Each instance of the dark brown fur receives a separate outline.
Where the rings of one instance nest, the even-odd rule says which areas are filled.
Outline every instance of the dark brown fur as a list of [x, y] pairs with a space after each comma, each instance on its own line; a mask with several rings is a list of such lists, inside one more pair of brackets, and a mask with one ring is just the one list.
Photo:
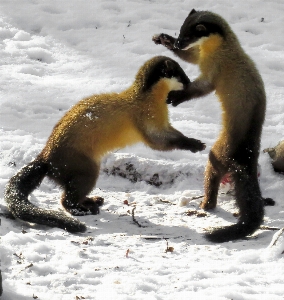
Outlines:
[[209, 154], [209, 158], [205, 173], [205, 197], [200, 206], [204, 210], [216, 208], [220, 180], [227, 172], [231, 172], [235, 185], [236, 199], [240, 214], [239, 222], [234, 225], [217, 229], [206, 235], [207, 239], [216, 242], [223, 242], [244, 237], [254, 232], [262, 222], [264, 214], [264, 203], [271, 205], [275, 204], [272, 199], [262, 199], [257, 176], [257, 167], [262, 127], [265, 118], [266, 100], [264, 86], [260, 75], [253, 62], [243, 50], [237, 38], [230, 28], [226, 21], [217, 15], [206, 11], [197, 12], [193, 9], [182, 26], [178, 40], [165, 34], [156, 35], [152, 38], [156, 44], [162, 44], [183, 60], [199, 65], [201, 75], [183, 91], [171, 92], [167, 101], [175, 106], [184, 101], [206, 95], [214, 90], [220, 102], [223, 111], [222, 118], [222, 129], [218, 138]]

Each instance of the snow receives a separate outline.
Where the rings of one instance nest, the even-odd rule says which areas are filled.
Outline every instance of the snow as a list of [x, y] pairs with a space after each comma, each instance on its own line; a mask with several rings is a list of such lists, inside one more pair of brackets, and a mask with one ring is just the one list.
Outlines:
[[[209, 151], [220, 130], [220, 106], [214, 95], [184, 103], [177, 107], [169, 107], [172, 124], [186, 135], [200, 139], [207, 144], [206, 151], [194, 154], [186, 151], [158, 152], [139, 144], [108, 155], [103, 161], [99, 180], [92, 194], [104, 197], [105, 202], [100, 215], [77, 217], [89, 227], [86, 233], [74, 235], [59, 229], [25, 223], [5, 217], [6, 207], [3, 197], [4, 187], [11, 176], [38, 155], [56, 122], [69, 108], [83, 97], [95, 93], [121, 91], [130, 85], [139, 67], [148, 59], [156, 55], [167, 55], [177, 60], [192, 80], [198, 75], [198, 69], [175, 58], [163, 47], [154, 45], [151, 39], [152, 35], [162, 32], [177, 36], [181, 25], [191, 9], [210, 10], [222, 15], [231, 25], [248, 54], [254, 59], [264, 80], [268, 99], [266, 119], [263, 130], [261, 149], [274, 146], [283, 138], [284, 126], [284, 49], [284, 2], [280, 0], [262, 1], [184, 0], [124, 0], [120, 1], [48, 0], [0, 0], [0, 78], [0, 140], [1, 262], [4, 292], [1, 298], [5, 300], [32, 299], [105, 299], [132, 300], [149, 299], [153, 300], [182, 299], [274, 299], [283, 299], [284, 289], [283, 249], [283, 231], [268, 230], [263, 227], [250, 238], [222, 244], [211, 244], [202, 236], [207, 228], [234, 223], [238, 220], [232, 215], [237, 211], [234, 196], [219, 194], [217, 209], [205, 213], [198, 208], [203, 189], [203, 174]], [[277, 203], [275, 207], [267, 207], [263, 226], [282, 229], [284, 217], [284, 177], [274, 173], [267, 153], [261, 153], [259, 161], [261, 168], [260, 185], [264, 196], [273, 198]], [[31, 197], [31, 201], [42, 208], [59, 209], [60, 189], [46, 179]], [[117, 168], [128, 174], [129, 179], [118, 176]], [[150, 179], [163, 184], [149, 184]]]

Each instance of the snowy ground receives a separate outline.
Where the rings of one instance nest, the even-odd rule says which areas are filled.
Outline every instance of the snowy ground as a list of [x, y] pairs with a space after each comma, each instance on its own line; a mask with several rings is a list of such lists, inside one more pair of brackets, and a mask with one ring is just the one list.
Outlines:
[[[203, 99], [195, 100], [170, 109], [172, 124], [186, 135], [200, 139], [207, 143], [207, 149], [201, 153], [178, 151], [167, 153], [156, 152], [141, 145], [121, 150], [105, 158], [94, 194], [103, 196], [106, 203], [99, 215], [79, 218], [89, 226], [85, 234], [73, 235], [56, 228], [25, 224], [5, 217], [4, 188], [9, 178], [38, 154], [55, 124], [70, 106], [86, 95], [97, 93], [123, 90], [131, 84], [135, 74], [144, 61], [155, 55], [172, 55], [162, 47], [154, 45], [151, 39], [153, 34], [161, 32], [177, 35], [185, 17], [192, 8], [211, 10], [225, 17], [237, 34], [243, 46], [257, 64], [265, 82], [268, 100], [266, 122], [263, 130], [262, 149], [275, 145], [283, 138], [284, 128], [284, 0], [225, 1], [139, 0], [106, 1], [62, 0], [0, 0], [0, 76], [1, 80], [0, 93], [0, 206], [2, 211], [1, 224], [1, 258], [4, 292], [2, 299], [67, 299], [119, 299], [132, 300], [153, 299], [157, 300], [172, 299], [283, 299], [284, 291], [284, 240], [283, 235], [271, 243], [275, 231], [260, 229], [250, 239], [221, 244], [211, 244], [204, 239], [202, 234], [206, 228], [236, 222], [234, 197], [220, 194], [217, 210], [205, 214], [197, 208], [201, 199], [190, 199], [203, 194], [203, 174], [209, 150], [217, 136], [220, 126], [220, 106], [213, 94]], [[260, 182], [264, 196], [275, 198], [276, 206], [267, 208], [264, 226], [282, 228], [284, 217], [284, 177], [273, 172], [267, 155], [262, 153], [259, 160], [262, 172]], [[59, 210], [59, 189], [52, 183], [45, 181], [30, 199], [39, 206]], [[140, 175], [140, 181], [134, 183], [124, 178], [107, 174], [115, 167], [124, 168], [130, 163]], [[192, 80], [198, 75], [198, 69], [180, 61], [179, 62]], [[146, 183], [157, 173], [162, 184], [159, 188]], [[142, 227], [132, 221], [132, 212], [135, 206], [135, 218]]]

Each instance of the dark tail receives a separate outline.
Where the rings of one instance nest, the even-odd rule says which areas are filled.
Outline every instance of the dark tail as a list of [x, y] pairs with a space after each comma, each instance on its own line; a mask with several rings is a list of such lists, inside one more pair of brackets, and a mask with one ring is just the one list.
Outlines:
[[7, 203], [9, 211], [10, 210], [14, 217], [18, 218], [24, 221], [45, 225], [52, 227], [58, 227], [74, 233], [77, 232], [83, 232], [86, 230], [86, 226], [79, 221], [61, 212], [41, 209], [32, 204], [28, 199], [29, 194], [36, 188], [39, 186], [48, 171], [48, 164], [39, 160], [35, 160], [23, 168], [15, 175], [11, 178], [6, 187], [5, 194], [5, 200]]
[[236, 224], [230, 226], [217, 228], [217, 229], [205, 235], [206, 239], [212, 242], [218, 242], [220, 243], [243, 238], [253, 233], [258, 229], [261, 224], [263, 220], [264, 212], [264, 203], [261, 194], [256, 174], [249, 176], [251, 175], [236, 172], [233, 176], [235, 183], [235, 189], [236, 199], [239, 209], [240, 218]]

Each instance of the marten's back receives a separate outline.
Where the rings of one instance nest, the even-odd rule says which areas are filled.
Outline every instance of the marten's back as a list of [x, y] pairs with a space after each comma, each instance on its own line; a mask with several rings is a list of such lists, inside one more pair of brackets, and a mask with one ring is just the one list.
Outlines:
[[52, 152], [59, 148], [72, 148], [91, 157], [97, 158], [102, 156], [103, 154], [116, 148], [122, 148], [130, 144], [135, 143], [141, 140], [141, 135], [133, 125], [133, 119], [130, 111], [135, 108], [133, 102], [121, 98], [119, 94], [111, 94], [95, 95], [84, 99], [79, 102], [70, 109], [55, 126], [49, 138], [44, 150], [46, 158]]

